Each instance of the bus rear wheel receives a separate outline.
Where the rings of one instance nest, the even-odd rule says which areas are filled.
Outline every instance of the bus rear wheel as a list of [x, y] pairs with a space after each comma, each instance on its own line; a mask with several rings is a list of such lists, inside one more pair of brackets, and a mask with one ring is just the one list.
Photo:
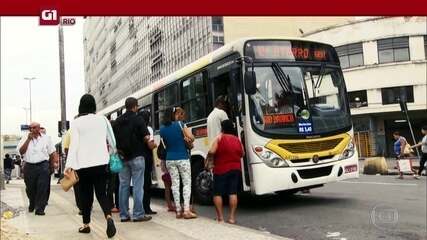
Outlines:
[[203, 164], [203, 160], [197, 160], [192, 162], [192, 192], [194, 200], [198, 203], [202, 205], [211, 205], [213, 196], [212, 192], [213, 180], [211, 175], [207, 174], [204, 171]]

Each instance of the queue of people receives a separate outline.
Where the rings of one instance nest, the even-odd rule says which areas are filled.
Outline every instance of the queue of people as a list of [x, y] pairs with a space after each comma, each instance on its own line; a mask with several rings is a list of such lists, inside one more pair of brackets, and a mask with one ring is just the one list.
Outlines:
[[[63, 148], [66, 160], [64, 176], [68, 177], [76, 171], [79, 181], [73, 186], [76, 204], [82, 217], [82, 225], [77, 232], [85, 234], [90, 233], [91, 212], [95, 195], [105, 216], [107, 238], [113, 237], [117, 231], [111, 213], [119, 212], [121, 222], [138, 222], [149, 221], [156, 212], [152, 210], [150, 205], [151, 191], [151, 176], [153, 169], [153, 150], [158, 147], [154, 140], [153, 130], [150, 126], [150, 112], [138, 112], [138, 100], [130, 96], [125, 102], [126, 112], [114, 121], [110, 121], [106, 117], [96, 114], [96, 105], [94, 97], [88, 93], [80, 98], [79, 111], [63, 139]], [[178, 219], [193, 219], [198, 217], [193, 208], [191, 158], [191, 151], [195, 138], [185, 123], [185, 110], [179, 107], [168, 108], [164, 113], [160, 128], [161, 143], [166, 155], [160, 158], [165, 186], [165, 195], [169, 211], [173, 211]], [[216, 101], [215, 108], [209, 116], [207, 126], [211, 147], [208, 155], [209, 163], [206, 168], [214, 173], [214, 201], [219, 222], [223, 222], [222, 203], [222, 196], [228, 195], [230, 200], [230, 216], [227, 222], [236, 223], [237, 194], [240, 190], [241, 182], [240, 160], [244, 152], [232, 121], [228, 120], [226, 109], [226, 99], [221, 96]], [[35, 215], [45, 215], [49, 191], [51, 169], [58, 166], [58, 156], [50, 138], [42, 130], [39, 123], [31, 123], [28, 137], [22, 138], [17, 148], [26, 161], [25, 168], [25, 178], [26, 190], [29, 201], [29, 212], [35, 211]], [[124, 166], [118, 173], [112, 172], [109, 166], [110, 156], [117, 153]], [[131, 181], [133, 185], [132, 195], [134, 203], [132, 213], [129, 212], [129, 200], [131, 193]]]

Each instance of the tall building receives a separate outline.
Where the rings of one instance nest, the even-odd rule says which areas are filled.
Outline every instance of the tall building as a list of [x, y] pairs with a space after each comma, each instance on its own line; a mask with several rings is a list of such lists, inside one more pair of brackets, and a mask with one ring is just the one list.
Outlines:
[[216, 49], [222, 46], [224, 41], [222, 17], [88, 17], [84, 23], [85, 73], [86, 90], [97, 99], [97, 107], [101, 109], [109, 105], [147, 85], [190, 63]]
[[336, 17], [315, 17], [307, 18], [285, 17], [87, 17], [84, 24], [85, 74], [86, 91], [95, 96], [98, 109], [102, 109], [112, 104], [145, 86], [171, 73], [222, 46], [224, 41], [228, 42], [244, 37], [288, 36], [293, 37], [300, 36], [306, 31], [339, 23], [347, 22], [350, 18]]
[[421, 137], [420, 128], [427, 123], [427, 31], [426, 17], [390, 17], [386, 18], [370, 18], [341, 25], [318, 30], [305, 34], [306, 38], [325, 42], [335, 46], [338, 53], [346, 82], [355, 132], [355, 141], [362, 158], [377, 155], [393, 156], [393, 132], [398, 131], [413, 145], [413, 140], [405, 116], [401, 111], [398, 99], [406, 100], [415, 137], [418, 142]]

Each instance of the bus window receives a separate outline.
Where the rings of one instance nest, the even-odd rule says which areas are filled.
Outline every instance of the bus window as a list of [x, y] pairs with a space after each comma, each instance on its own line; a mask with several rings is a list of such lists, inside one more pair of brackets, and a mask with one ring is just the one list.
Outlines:
[[168, 108], [171, 107], [175, 106], [178, 101], [177, 87], [176, 83], [161, 90], [155, 94], [154, 101], [154, 112], [155, 110], [154, 119], [154, 127], [157, 131], [159, 129], [162, 121], [164, 111]]
[[182, 106], [186, 113], [187, 117], [186, 121], [191, 122], [196, 121], [206, 117], [207, 116], [206, 112], [207, 106], [206, 98], [207, 92], [205, 75], [201, 72], [182, 81], [181, 89], [182, 97]]

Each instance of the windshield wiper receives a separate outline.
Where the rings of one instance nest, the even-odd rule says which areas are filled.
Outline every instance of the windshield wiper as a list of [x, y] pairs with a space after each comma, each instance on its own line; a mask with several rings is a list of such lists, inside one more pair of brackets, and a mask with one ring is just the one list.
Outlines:
[[275, 75], [280, 85], [284, 91], [285, 93], [289, 93], [293, 94], [292, 86], [291, 85], [289, 76], [283, 72], [282, 68], [276, 63], [272, 63], [272, 68]]
[[315, 85], [314, 84], [314, 89], [318, 89], [320, 86], [322, 82], [323, 78], [323, 77], [325, 74], [325, 64], [323, 63], [322, 62], [321, 67], [319, 73], [319, 75]]

